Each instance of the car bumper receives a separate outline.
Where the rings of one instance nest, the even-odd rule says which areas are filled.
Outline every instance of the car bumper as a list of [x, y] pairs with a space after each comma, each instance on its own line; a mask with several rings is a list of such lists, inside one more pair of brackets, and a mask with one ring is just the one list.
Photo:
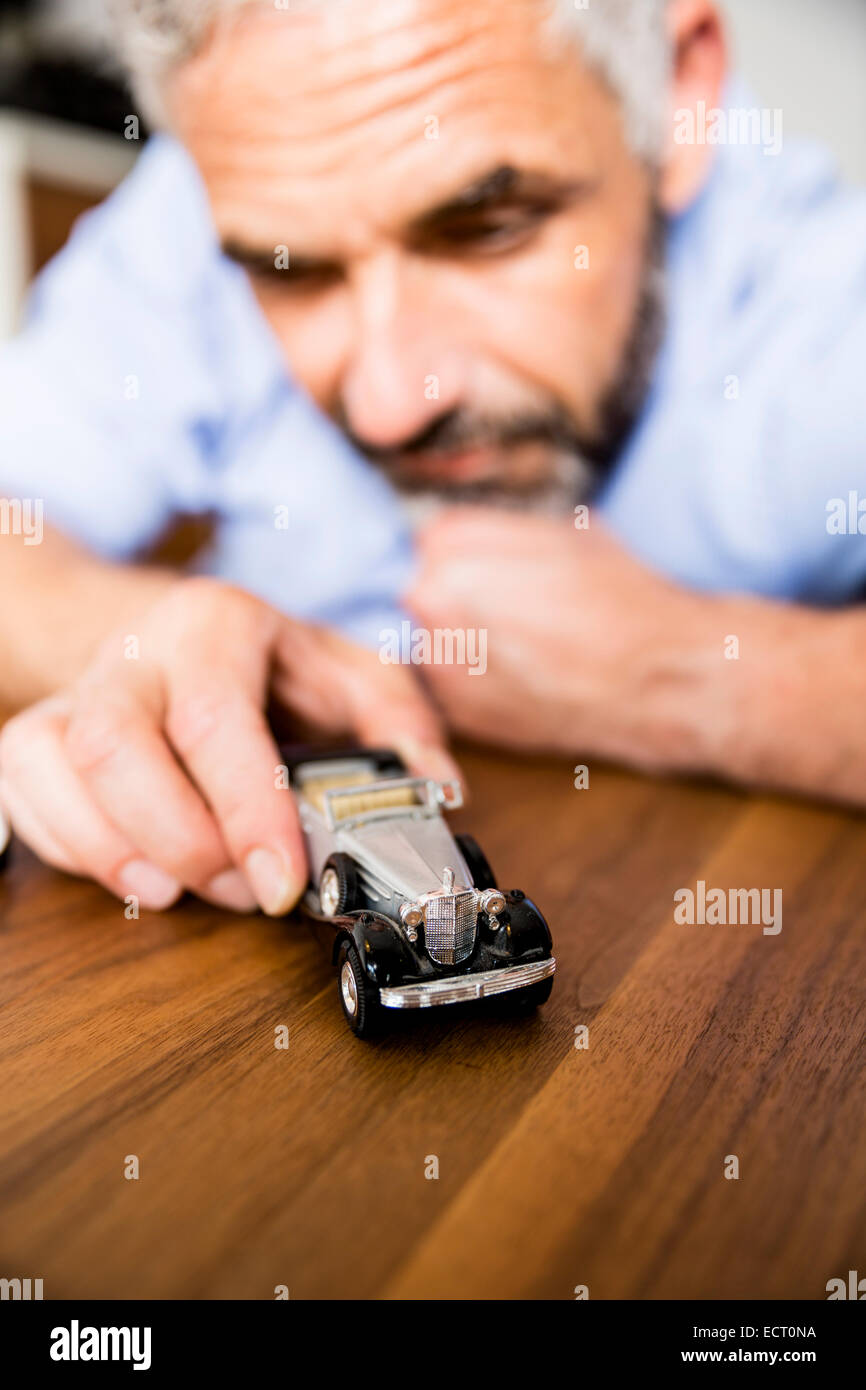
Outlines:
[[382, 1007], [400, 1009], [424, 1008], [476, 1000], [528, 987], [552, 976], [556, 967], [555, 957], [550, 957], [545, 960], [462, 976], [445, 977], [426, 982], [397, 986], [384, 987], [379, 991]]

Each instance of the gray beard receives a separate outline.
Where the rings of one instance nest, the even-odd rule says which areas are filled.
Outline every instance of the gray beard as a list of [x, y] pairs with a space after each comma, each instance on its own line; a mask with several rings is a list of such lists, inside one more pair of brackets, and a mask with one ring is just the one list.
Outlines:
[[549, 475], [543, 481], [530, 489], [520, 490], [489, 484], [419, 489], [397, 488], [403, 512], [413, 530], [425, 525], [439, 512], [452, 505], [486, 505], [504, 511], [539, 516], [556, 517], [571, 513], [576, 505], [590, 497], [597, 486], [596, 470], [582, 454], [557, 448]]
[[610, 474], [640, 416], [650, 388], [666, 324], [667, 277], [665, 257], [667, 222], [657, 206], [653, 211], [638, 309], [614, 382], [605, 395], [600, 408], [600, 431], [591, 441], [574, 426], [567, 431], [567, 438], [554, 446], [552, 466], [548, 477], [529, 488], [518, 489], [493, 482], [424, 488], [396, 487], [410, 527], [416, 530], [450, 505], [484, 505], [528, 515], [558, 517], [571, 514], [576, 506], [589, 501]]

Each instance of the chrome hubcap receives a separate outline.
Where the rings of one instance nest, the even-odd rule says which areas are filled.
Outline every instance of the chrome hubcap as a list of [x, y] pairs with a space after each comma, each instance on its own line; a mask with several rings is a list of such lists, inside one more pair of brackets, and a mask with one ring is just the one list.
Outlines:
[[319, 892], [321, 912], [326, 916], [331, 917], [336, 915], [339, 903], [339, 881], [336, 871], [329, 867], [324, 872], [321, 879]]
[[344, 1006], [348, 1015], [354, 1017], [357, 1011], [358, 1003], [357, 987], [354, 975], [350, 963], [347, 959], [342, 966], [341, 975], [341, 992]]

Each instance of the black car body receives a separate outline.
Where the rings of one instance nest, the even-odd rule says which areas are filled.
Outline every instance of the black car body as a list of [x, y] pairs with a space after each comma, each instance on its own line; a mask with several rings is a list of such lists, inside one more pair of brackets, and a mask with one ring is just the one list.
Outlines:
[[452, 836], [441, 812], [461, 805], [458, 786], [410, 776], [398, 756], [391, 751], [352, 749], [341, 753], [284, 750], [311, 864], [311, 883], [303, 904], [312, 917], [332, 934], [331, 950], [338, 968], [341, 1003], [349, 1026], [362, 1037], [379, 1030], [391, 1010], [418, 1009], [496, 999], [511, 1010], [527, 1011], [549, 998], [555, 966], [550, 931], [539, 909], [519, 890], [500, 891], [482, 851], [469, 836]]

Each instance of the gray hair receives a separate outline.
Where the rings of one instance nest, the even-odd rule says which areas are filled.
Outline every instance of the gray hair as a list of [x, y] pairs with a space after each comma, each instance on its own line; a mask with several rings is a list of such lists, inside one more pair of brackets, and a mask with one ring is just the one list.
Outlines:
[[[549, 0], [552, 22], [558, 34], [576, 36], [587, 62], [601, 75], [621, 104], [626, 137], [636, 154], [653, 164], [659, 161], [671, 54], [665, 26], [666, 0]], [[223, 15], [254, 3], [275, 5], [277, 0], [107, 0], [114, 34], [114, 47], [146, 117], [157, 126], [166, 123], [161, 91], [166, 78], [176, 65], [193, 55], [202, 46], [212, 25]], [[299, 0], [284, 0], [276, 7], [288, 9]], [[325, 3], [329, 0], [300, 0], [300, 4]]]

